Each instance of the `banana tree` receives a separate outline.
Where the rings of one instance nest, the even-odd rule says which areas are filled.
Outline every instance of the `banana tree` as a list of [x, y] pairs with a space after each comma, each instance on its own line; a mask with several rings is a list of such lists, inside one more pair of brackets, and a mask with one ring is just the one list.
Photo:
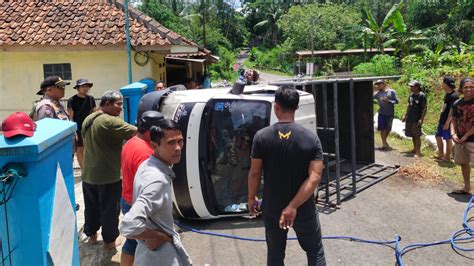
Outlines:
[[365, 16], [367, 25], [363, 26], [362, 32], [366, 34], [371, 37], [374, 43], [379, 50], [384, 54], [384, 44], [387, 40], [391, 39], [391, 26], [393, 26], [395, 32], [406, 32], [407, 28], [402, 15], [400, 11], [403, 5], [403, 0], [398, 3], [393, 5], [392, 7], [386, 15], [382, 23], [378, 24], [373, 15], [371, 10], [367, 7], [363, 8], [363, 12]]
[[424, 37], [420, 30], [408, 32], [407, 30], [399, 32], [395, 31], [391, 33], [391, 38], [384, 43], [384, 47], [394, 46], [396, 47], [396, 51], [402, 57], [409, 55], [411, 50], [418, 49], [422, 50], [424, 46], [423, 42], [429, 39]]

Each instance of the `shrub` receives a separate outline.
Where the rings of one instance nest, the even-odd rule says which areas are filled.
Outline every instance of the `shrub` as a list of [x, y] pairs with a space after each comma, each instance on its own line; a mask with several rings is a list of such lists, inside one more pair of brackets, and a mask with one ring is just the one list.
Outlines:
[[233, 66], [236, 61], [236, 57], [237, 53], [234, 51], [229, 50], [225, 48], [221, 47], [218, 54], [219, 56], [219, 62], [215, 64], [211, 65], [210, 74], [213, 81], [221, 79], [225, 79], [229, 81], [235, 81], [237, 74], [233, 70]]
[[353, 73], [358, 74], [374, 75], [378, 76], [389, 75], [395, 75], [399, 73], [399, 72], [396, 66], [396, 58], [392, 56], [386, 55], [376, 55], [367, 63], [362, 63], [354, 67]]

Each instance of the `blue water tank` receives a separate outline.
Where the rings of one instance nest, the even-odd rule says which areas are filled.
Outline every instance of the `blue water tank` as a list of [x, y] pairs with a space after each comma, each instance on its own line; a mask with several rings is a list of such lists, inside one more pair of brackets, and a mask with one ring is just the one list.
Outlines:
[[154, 91], [156, 86], [156, 81], [154, 79], [150, 78], [146, 78], [139, 81], [139, 82], [143, 83], [147, 85], [147, 88], [146, 93], [148, 93]]
[[41, 266], [58, 265], [68, 265], [79, 266], [79, 248], [75, 207], [73, 161], [73, 140], [76, 129], [76, 123], [48, 118], [36, 121], [37, 127], [33, 137], [18, 136], [8, 139], [0, 135], [0, 169], [7, 168], [13, 163], [23, 166], [27, 176], [18, 177], [14, 175], [10, 181], [0, 182], [0, 192], [11, 192], [9, 200], [5, 202], [5, 195], [9, 194], [0, 193], [0, 253], [5, 260], [1, 265], [37, 265]]
[[134, 124], [136, 123], [135, 119], [137, 115], [138, 107], [141, 98], [145, 93], [148, 85], [140, 82], [135, 82], [124, 87], [120, 88], [120, 91], [124, 97], [124, 106], [123, 104], [124, 119], [127, 123]]

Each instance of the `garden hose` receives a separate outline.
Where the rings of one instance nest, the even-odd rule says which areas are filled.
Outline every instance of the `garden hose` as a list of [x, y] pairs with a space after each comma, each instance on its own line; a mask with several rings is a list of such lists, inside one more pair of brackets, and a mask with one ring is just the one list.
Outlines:
[[[370, 244], [382, 245], [394, 249], [395, 253], [396, 264], [400, 266], [405, 265], [402, 258], [406, 253], [416, 249], [421, 248], [445, 244], [450, 244], [455, 251], [461, 251], [470, 252], [474, 251], [474, 248], [468, 248], [462, 247], [458, 244], [465, 241], [474, 240], [474, 228], [468, 224], [473, 218], [469, 218], [469, 213], [474, 207], [473, 203], [474, 199], [474, 194], [470, 200], [463, 216], [463, 228], [453, 233], [450, 239], [428, 243], [416, 243], [408, 245], [402, 248], [400, 246], [401, 237], [398, 235], [395, 236], [395, 240], [387, 241], [370, 240], [349, 236], [323, 236], [322, 239], [331, 240], [329, 239], [346, 240]], [[265, 242], [265, 238], [258, 238], [244, 237], [235, 235], [219, 233], [201, 230], [196, 229], [182, 224], [175, 221], [176, 225], [181, 228], [192, 232], [200, 234], [246, 241]], [[288, 240], [297, 240], [297, 237], [288, 237]], [[468, 236], [461, 237], [461, 236], [466, 235]]]

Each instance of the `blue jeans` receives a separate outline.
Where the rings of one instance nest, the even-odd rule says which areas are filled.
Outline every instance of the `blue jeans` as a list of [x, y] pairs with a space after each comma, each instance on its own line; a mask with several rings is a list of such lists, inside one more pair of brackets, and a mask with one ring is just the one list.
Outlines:
[[[313, 217], [305, 220], [295, 220], [293, 227], [298, 239], [299, 244], [306, 253], [308, 265], [313, 266], [326, 266], [323, 244], [322, 243], [321, 227], [319, 221], [318, 215], [316, 212]], [[284, 265], [285, 251], [286, 247], [288, 230], [279, 229], [278, 218], [263, 215], [265, 227], [266, 240], [268, 253], [267, 254], [267, 265], [272, 266], [277, 265]]]
[[[132, 256], [134, 256], [137, 245], [137, 241], [133, 239], [126, 239], [126, 240], [122, 248], [122, 252]], [[124, 215], [130, 210], [131, 206], [122, 198], [121, 197], [120, 204], [120, 205], [122, 212]]]

